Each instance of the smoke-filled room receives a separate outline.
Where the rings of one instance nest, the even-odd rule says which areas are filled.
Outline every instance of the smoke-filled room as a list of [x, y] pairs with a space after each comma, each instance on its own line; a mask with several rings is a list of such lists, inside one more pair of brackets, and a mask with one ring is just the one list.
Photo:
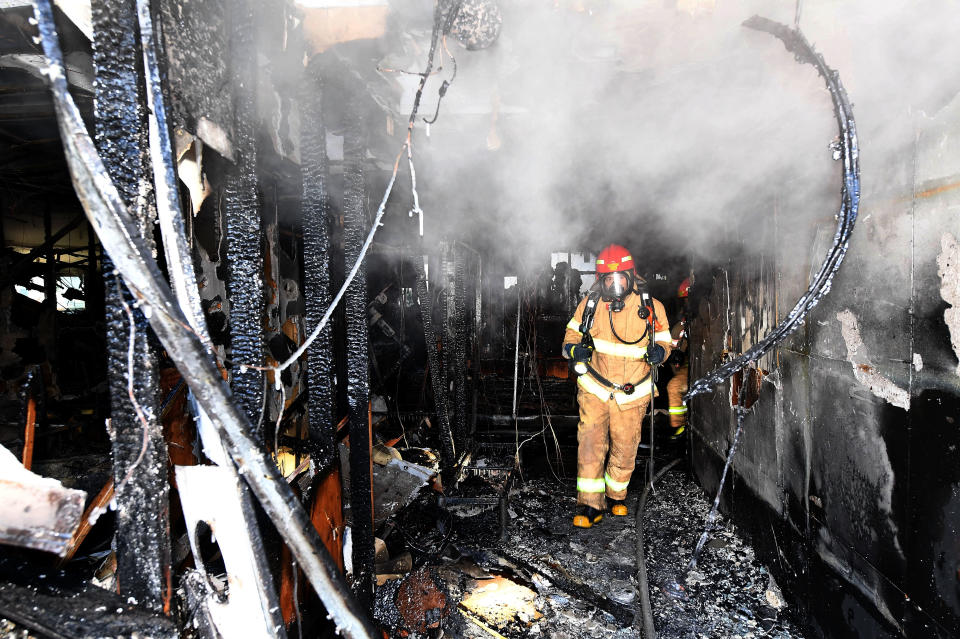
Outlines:
[[960, 64], [960, 5], [952, 0], [62, 0], [0, 0], [0, 637], [15, 639], [792, 639], [960, 637]]

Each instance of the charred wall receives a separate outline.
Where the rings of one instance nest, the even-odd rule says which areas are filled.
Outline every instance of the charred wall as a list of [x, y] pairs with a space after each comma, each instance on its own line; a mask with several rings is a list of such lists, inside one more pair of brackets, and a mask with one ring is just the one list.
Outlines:
[[[866, 191], [849, 254], [828, 295], [806, 319], [804, 326], [758, 363], [759, 398], [751, 410], [723, 503], [737, 521], [751, 530], [759, 552], [816, 636], [955, 636], [960, 630], [960, 490], [960, 431], [956, 428], [960, 407], [958, 296], [959, 266], [956, 214], [960, 158], [948, 150], [957, 138], [956, 101], [934, 118], [917, 125], [889, 164], [900, 177]], [[697, 274], [701, 297], [694, 310], [691, 375], [696, 377], [757, 341], [791, 308], [830, 245], [836, 202], [791, 203], [787, 182], [765, 225], [743, 230], [743, 252], [711, 271], [702, 267]], [[698, 477], [707, 492], [714, 492], [736, 424], [729, 382], [709, 396], [693, 400], [692, 456]], [[811, 222], [788, 212], [821, 205], [823, 216]]]

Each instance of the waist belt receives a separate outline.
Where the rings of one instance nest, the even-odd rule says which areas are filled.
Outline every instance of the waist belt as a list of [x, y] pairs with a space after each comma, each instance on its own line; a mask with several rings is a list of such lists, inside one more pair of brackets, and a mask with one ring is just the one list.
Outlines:
[[628, 395], [633, 393], [640, 382], [620, 384], [613, 382], [604, 377], [595, 369], [591, 366], [589, 362], [584, 362], [588, 373], [594, 377], [597, 381], [611, 389], [622, 392]]
[[642, 398], [644, 394], [635, 394], [637, 388], [649, 379], [649, 375], [636, 383], [617, 384], [604, 377], [588, 363], [586, 363], [587, 372], [578, 378], [578, 384], [585, 390], [593, 394], [602, 400], [615, 399], [618, 404], [626, 404]]

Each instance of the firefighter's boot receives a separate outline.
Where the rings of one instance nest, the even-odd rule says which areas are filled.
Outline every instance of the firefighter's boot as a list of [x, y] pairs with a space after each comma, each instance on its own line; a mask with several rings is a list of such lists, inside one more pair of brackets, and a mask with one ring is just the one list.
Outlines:
[[573, 519], [573, 526], [581, 528], [589, 528], [602, 520], [603, 516], [602, 511], [586, 505], [581, 504], [577, 506], [576, 513]]
[[610, 511], [612, 515], [619, 516], [626, 516], [628, 513], [628, 509], [626, 504], [624, 500], [620, 500], [608, 499], [610, 506]]

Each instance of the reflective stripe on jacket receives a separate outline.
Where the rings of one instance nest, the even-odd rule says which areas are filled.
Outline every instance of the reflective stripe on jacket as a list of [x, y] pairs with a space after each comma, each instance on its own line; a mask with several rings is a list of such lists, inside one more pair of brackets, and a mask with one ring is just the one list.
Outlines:
[[[602, 399], [608, 400], [612, 392], [620, 405], [632, 402], [642, 395], [649, 395], [649, 390], [643, 387], [643, 382], [649, 383], [650, 366], [644, 359], [651, 338], [648, 334], [637, 344], [627, 344], [616, 337], [611, 329], [611, 319], [617, 335], [625, 341], [634, 341], [642, 335], [646, 327], [646, 321], [637, 315], [643, 299], [633, 292], [624, 301], [624, 310], [611, 314], [608, 302], [598, 301], [590, 332], [595, 348], [591, 364], [601, 376], [617, 384], [635, 384], [638, 390], [629, 395], [606, 387], [589, 375], [580, 376], [578, 382], [582, 388]], [[654, 341], [664, 347], [667, 357], [672, 349], [670, 332], [666, 329], [670, 324], [663, 305], [659, 300], [652, 299], [657, 324], [654, 329]], [[580, 343], [582, 336], [579, 330], [588, 296], [579, 303], [573, 318], [567, 324], [564, 339], [564, 353], [568, 344]]]

